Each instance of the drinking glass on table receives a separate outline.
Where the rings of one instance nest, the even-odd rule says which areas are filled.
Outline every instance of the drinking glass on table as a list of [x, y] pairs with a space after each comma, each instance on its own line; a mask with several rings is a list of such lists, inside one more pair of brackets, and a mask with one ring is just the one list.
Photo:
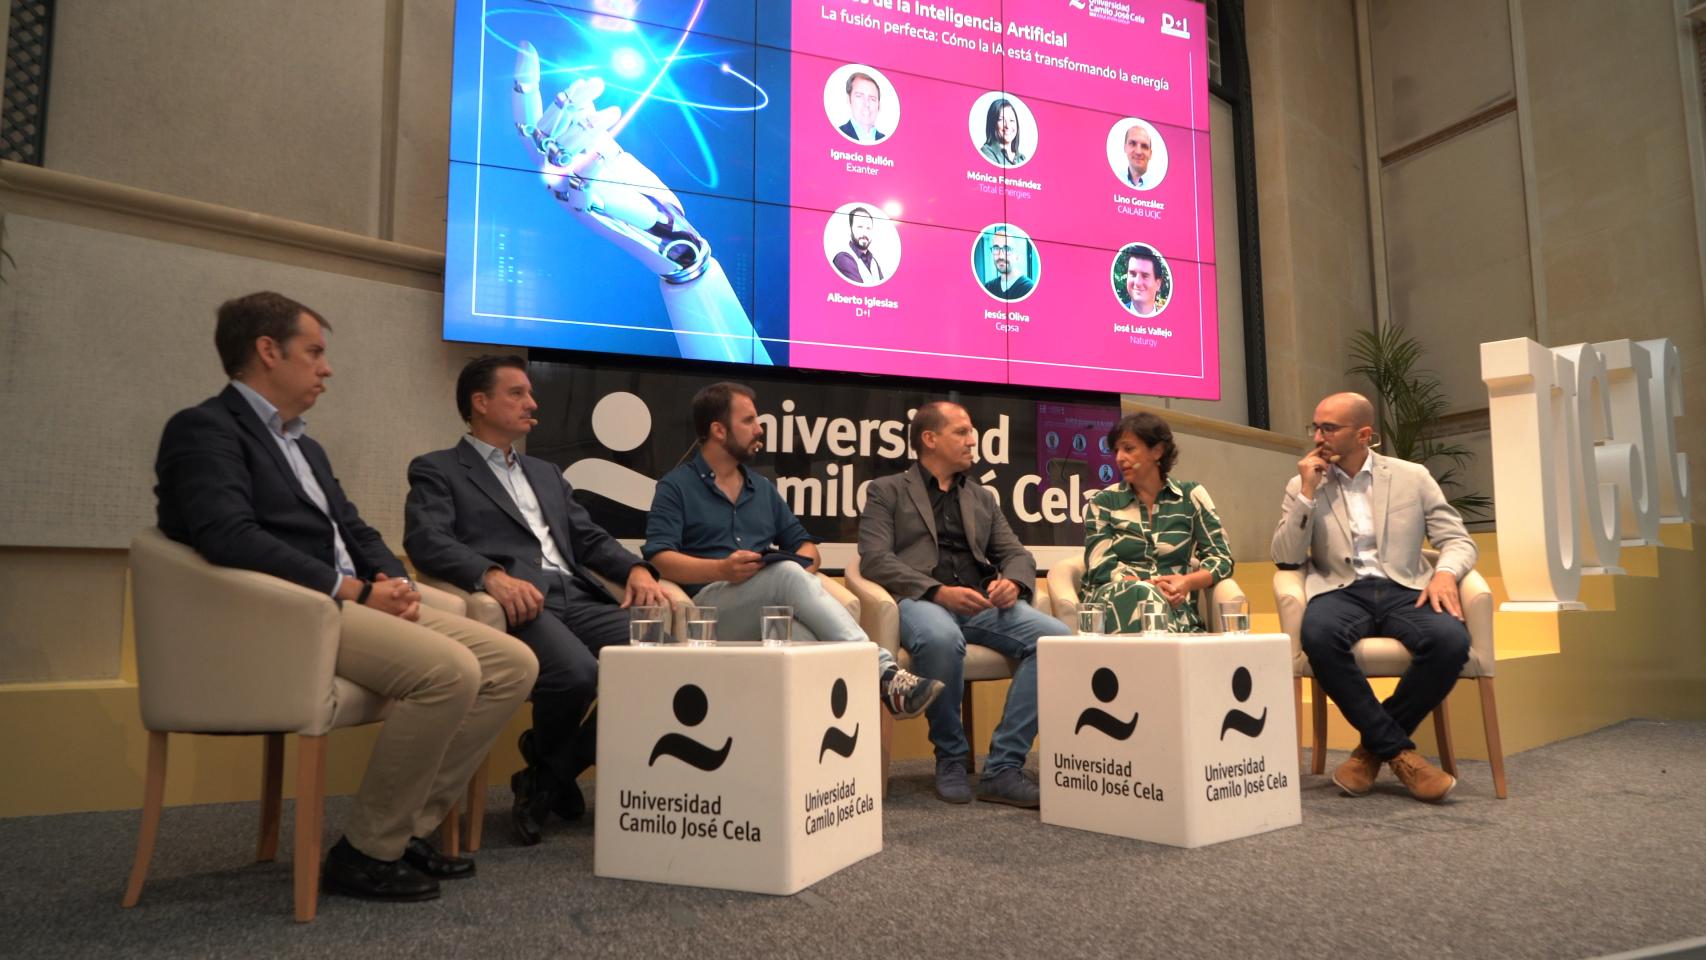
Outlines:
[[629, 643], [635, 646], [656, 646], [663, 642], [665, 637], [664, 622], [665, 606], [639, 606], [630, 606]]
[[1078, 618], [1077, 631], [1078, 635], [1099, 636], [1105, 633], [1106, 612], [1100, 604], [1085, 604], [1078, 607]]
[[786, 604], [776, 606], [764, 606], [761, 611], [760, 632], [760, 642], [766, 646], [782, 646], [791, 642], [791, 630], [794, 618], [794, 609]]
[[1167, 605], [1166, 601], [1158, 599], [1152, 599], [1144, 603], [1141, 612], [1141, 624], [1144, 636], [1152, 637], [1165, 637], [1169, 631]]
[[1243, 598], [1218, 602], [1222, 631], [1229, 634], [1239, 634], [1248, 633], [1250, 629], [1250, 622], [1247, 599]]
[[716, 645], [717, 608], [713, 606], [691, 605], [687, 608], [686, 641], [689, 646], [702, 647], [711, 647]]

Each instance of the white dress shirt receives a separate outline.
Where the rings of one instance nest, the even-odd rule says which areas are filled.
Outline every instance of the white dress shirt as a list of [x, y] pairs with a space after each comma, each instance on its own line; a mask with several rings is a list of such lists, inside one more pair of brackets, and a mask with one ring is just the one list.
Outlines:
[[554, 539], [534, 491], [513, 451], [501, 450], [469, 434], [464, 437], [481, 456], [509, 494], [541, 546], [544, 570], [568, 574], [572, 568], [562, 555]]
[[249, 403], [283, 453], [293, 472], [309, 498], [332, 523], [334, 530], [335, 565], [339, 574], [330, 592], [335, 597], [344, 577], [355, 577], [357, 573], [335, 517], [331, 516], [328, 500], [300, 449], [299, 440], [305, 431], [305, 421], [299, 416], [286, 423], [282, 422], [278, 409], [268, 400], [252, 388], [238, 380], [231, 383]]
[[1335, 463], [1329, 469], [1341, 487], [1350, 522], [1353, 548], [1352, 565], [1358, 578], [1389, 578], [1378, 557], [1375, 521], [1372, 509], [1373, 457], [1366, 457], [1355, 477], [1348, 474]]

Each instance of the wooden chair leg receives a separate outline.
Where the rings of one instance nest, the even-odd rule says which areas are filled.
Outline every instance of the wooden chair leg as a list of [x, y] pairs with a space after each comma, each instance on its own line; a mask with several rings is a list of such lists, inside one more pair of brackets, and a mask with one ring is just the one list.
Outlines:
[[490, 771], [490, 756], [488, 755], [477, 768], [469, 785], [467, 801], [467, 820], [465, 849], [470, 853], [477, 852], [480, 848]]
[[1454, 745], [1451, 736], [1447, 700], [1442, 700], [1433, 712], [1435, 734], [1442, 768], [1454, 777], [1458, 775]]
[[261, 797], [261, 814], [256, 856], [257, 862], [271, 862], [276, 859], [280, 828], [283, 786], [284, 734], [280, 733], [263, 734], [263, 763]]
[[1303, 678], [1294, 676], [1294, 713], [1296, 721], [1296, 732], [1298, 756], [1298, 767], [1300, 771], [1306, 769], [1304, 761], [1304, 740], [1305, 732], [1304, 717], [1302, 709], [1302, 700]]
[[886, 800], [891, 766], [892, 744], [894, 732], [894, 719], [887, 709], [879, 708], [880, 728], [880, 796]]
[[1311, 686], [1313, 733], [1311, 763], [1312, 772], [1317, 775], [1325, 774], [1325, 760], [1327, 721], [1327, 700], [1319, 680], [1311, 678]]
[[327, 739], [324, 735], [314, 736], [299, 736], [298, 761], [296, 779], [296, 818], [294, 838], [294, 884], [295, 918], [298, 922], [310, 922], [316, 917], [319, 885]]
[[1502, 800], [1507, 798], [1506, 774], [1494, 692], [1494, 677], [1478, 678], [1487, 748], [1497, 798]]
[[167, 761], [167, 733], [163, 731], [149, 731], [148, 749], [142, 821], [139, 832], [134, 862], [122, 903], [125, 908], [134, 907], [139, 900], [149, 867], [158, 832], [163, 803], [163, 794]]
[[964, 685], [962, 704], [962, 728], [968, 744], [967, 765], [967, 774], [974, 774], [976, 770], [976, 738], [975, 713], [972, 681], [967, 681]]
[[461, 853], [460, 804], [453, 804], [447, 813], [440, 826], [439, 835], [439, 845], [442, 852], [451, 857], [459, 857]]

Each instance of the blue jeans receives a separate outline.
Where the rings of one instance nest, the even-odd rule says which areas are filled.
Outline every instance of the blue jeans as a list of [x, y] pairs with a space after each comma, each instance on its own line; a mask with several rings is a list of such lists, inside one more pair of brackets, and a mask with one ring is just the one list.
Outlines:
[[900, 642], [913, 659], [912, 671], [921, 676], [943, 681], [945, 689], [926, 713], [937, 759], [969, 756], [970, 746], [959, 716], [964, 692], [964, 659], [967, 642], [985, 646], [1017, 662], [1000, 724], [994, 729], [986, 771], [1023, 767], [1037, 732], [1036, 644], [1039, 637], [1072, 633], [1060, 621], [1039, 612], [1022, 599], [1006, 610], [989, 609], [965, 618], [932, 601], [903, 599], [899, 602]]
[[[720, 580], [706, 585], [697, 592], [692, 603], [717, 607], [718, 634], [730, 639], [758, 639], [763, 606], [787, 605], [795, 608], [794, 640], [869, 641], [868, 636], [842, 605], [826, 591], [816, 574], [791, 561], [773, 563], [739, 585]], [[895, 664], [893, 655], [878, 646], [879, 678]]]
[[[1435, 612], [1430, 605], [1415, 606], [1420, 592], [1382, 578], [1364, 578], [1342, 588], [1317, 595], [1306, 605], [1299, 640], [1318, 682], [1361, 736], [1361, 745], [1383, 762], [1415, 746], [1409, 735], [1451, 691], [1470, 652], [1470, 638], [1465, 624], [1448, 613]], [[1391, 696], [1378, 702], [1351, 649], [1367, 636], [1389, 636], [1401, 642], [1412, 655], [1412, 662]]]

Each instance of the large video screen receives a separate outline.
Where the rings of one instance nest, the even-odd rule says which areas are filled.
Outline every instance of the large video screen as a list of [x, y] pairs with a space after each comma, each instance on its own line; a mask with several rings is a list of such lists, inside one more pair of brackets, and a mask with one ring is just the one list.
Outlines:
[[1220, 395], [1204, 8], [1191, 0], [830, 0], [800, 4], [760, 0], [459, 0], [456, 13], [444, 333], [451, 340], [1207, 399]]

